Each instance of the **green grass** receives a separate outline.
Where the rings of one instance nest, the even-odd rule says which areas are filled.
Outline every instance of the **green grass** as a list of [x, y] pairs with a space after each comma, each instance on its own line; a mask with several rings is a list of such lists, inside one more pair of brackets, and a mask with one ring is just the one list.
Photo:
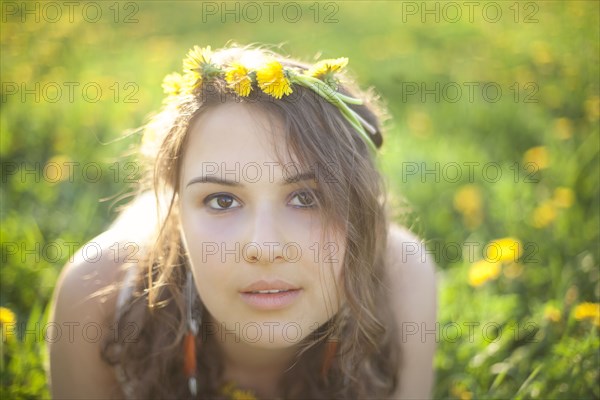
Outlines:
[[[284, 44], [283, 50], [308, 60], [321, 50], [323, 58], [347, 56], [363, 87], [374, 86], [387, 102], [392, 116], [380, 161], [395, 201], [408, 203], [410, 212], [397, 216], [427, 241], [440, 272], [439, 321], [435, 398], [599, 398], [598, 326], [589, 318], [575, 319], [576, 307], [583, 302], [599, 303], [599, 88], [599, 5], [594, 1], [546, 2], [499, 2], [503, 15], [497, 23], [487, 22], [477, 10], [471, 23], [462, 5], [463, 17], [455, 23], [410, 14], [408, 7], [422, 2], [362, 2], [320, 3], [316, 23], [314, 3], [302, 1], [303, 19], [290, 24], [277, 12], [269, 23], [266, 12], [260, 22], [222, 23], [219, 16], [209, 16], [196, 2], [118, 2], [118, 17], [108, 3], [100, 3], [104, 16], [96, 23], [89, 23], [76, 12], [72, 24], [65, 15], [56, 23], [10, 14], [4, 1], [1, 43], [2, 103], [0, 112], [2, 172], [0, 223], [2, 248], [0, 305], [16, 312], [17, 335], [9, 336], [6, 322], [2, 325], [2, 398], [49, 398], [44, 371], [44, 336], [23, 335], [27, 327], [41, 326], [58, 274], [73, 251], [72, 242], [81, 245], [103, 230], [115, 215], [112, 199], [127, 189], [125, 164], [115, 165], [140, 139], [138, 133], [117, 141], [125, 130], [140, 126], [162, 102], [161, 77], [180, 68], [180, 59], [193, 44], [221, 46], [227, 42]], [[478, 286], [469, 285], [469, 268], [482, 257], [487, 243], [506, 236], [518, 239], [525, 249], [518, 260], [502, 263], [499, 275]], [[74, 162], [74, 174], [59, 180], [50, 175], [52, 163]], [[37, 83], [48, 91], [38, 102], [32, 93], [22, 99], [21, 84], [31, 90]], [[81, 89], [92, 82], [103, 90], [98, 102], [85, 101], [95, 94]], [[438, 100], [420, 90], [435, 88], [436, 82], [449, 90]], [[65, 82], [79, 82], [71, 102]], [[503, 89], [497, 102], [489, 101], [493, 87]], [[59, 101], [51, 101], [56, 85], [63, 91]], [[455, 88], [461, 88], [463, 97], [452, 103]], [[538, 146], [544, 154], [525, 155]], [[323, 22], [332, 11], [337, 22]], [[139, 22], [123, 23], [128, 15]], [[469, 87], [477, 88], [469, 100]], [[515, 3], [520, 11], [515, 22]]]

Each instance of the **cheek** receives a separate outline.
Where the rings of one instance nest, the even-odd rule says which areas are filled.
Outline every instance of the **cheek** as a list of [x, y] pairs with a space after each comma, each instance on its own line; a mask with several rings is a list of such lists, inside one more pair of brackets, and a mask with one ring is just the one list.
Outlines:
[[197, 290], [202, 300], [209, 309], [220, 303], [227, 307], [231, 302], [224, 294], [234, 291], [231, 286], [236, 268], [232, 263], [220, 263], [222, 257], [221, 250], [222, 243], [232, 236], [231, 227], [224, 224], [217, 224], [208, 220], [201, 220], [192, 213], [186, 213], [185, 208], [181, 214], [181, 234], [193, 273]]
[[[322, 323], [333, 316], [345, 302], [344, 278], [345, 252], [345, 245], [337, 239], [332, 241], [327, 241], [323, 244], [313, 244], [313, 249], [319, 248], [320, 252], [319, 257], [311, 260], [305, 265], [310, 268], [311, 292], [311, 306]], [[316, 256], [316, 252], [312, 252], [311, 256]]]

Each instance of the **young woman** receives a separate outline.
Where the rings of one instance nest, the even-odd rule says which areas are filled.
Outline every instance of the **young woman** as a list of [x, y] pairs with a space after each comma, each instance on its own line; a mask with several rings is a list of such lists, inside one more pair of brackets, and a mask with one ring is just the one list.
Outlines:
[[[51, 323], [72, 328], [74, 335], [49, 343], [51, 388], [54, 398], [261, 398], [331, 399], [336, 398], [428, 398], [432, 387], [436, 308], [435, 269], [417, 238], [389, 222], [383, 182], [376, 167], [376, 152], [383, 142], [373, 97], [359, 90], [343, 72], [348, 59], [323, 60], [311, 66], [264, 49], [233, 45], [215, 52], [195, 46], [184, 59], [183, 74], [169, 74], [162, 85], [168, 94], [163, 108], [146, 127], [141, 152], [149, 168], [138, 197], [108, 230], [81, 249], [63, 272], [56, 289]], [[100, 257], [90, 258], [88, 250], [92, 247]]]

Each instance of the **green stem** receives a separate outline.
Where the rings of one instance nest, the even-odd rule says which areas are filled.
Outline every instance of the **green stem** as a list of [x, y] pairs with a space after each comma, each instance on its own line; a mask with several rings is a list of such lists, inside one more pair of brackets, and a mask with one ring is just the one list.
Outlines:
[[338, 108], [349, 122], [359, 133], [363, 139], [368, 145], [372, 151], [376, 152], [376, 147], [363, 126], [364, 124], [371, 132], [375, 132], [374, 128], [369, 123], [363, 119], [355, 112], [349, 108], [347, 104], [338, 97], [339, 93], [335, 92], [327, 85], [318, 79], [303, 75], [295, 75], [290, 77], [293, 82], [298, 83], [312, 90], [327, 100]]
[[363, 104], [363, 101], [360, 99], [358, 99], [344, 95], [343, 94], [338, 92], [337, 94], [341, 100], [342, 100], [346, 103], [350, 104], [361, 105]]

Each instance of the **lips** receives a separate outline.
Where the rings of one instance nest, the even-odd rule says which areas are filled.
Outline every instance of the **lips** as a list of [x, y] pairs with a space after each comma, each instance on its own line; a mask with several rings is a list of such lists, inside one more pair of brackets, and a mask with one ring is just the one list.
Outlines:
[[267, 281], [261, 280], [251, 284], [240, 291], [241, 299], [247, 304], [253, 308], [260, 310], [276, 310], [285, 308], [292, 305], [302, 293], [302, 288], [284, 281], [279, 280]]
[[269, 281], [263, 280], [259, 280], [240, 290], [241, 293], [247, 293], [264, 294], [286, 292], [300, 289], [300, 287], [281, 280], [275, 280]]

